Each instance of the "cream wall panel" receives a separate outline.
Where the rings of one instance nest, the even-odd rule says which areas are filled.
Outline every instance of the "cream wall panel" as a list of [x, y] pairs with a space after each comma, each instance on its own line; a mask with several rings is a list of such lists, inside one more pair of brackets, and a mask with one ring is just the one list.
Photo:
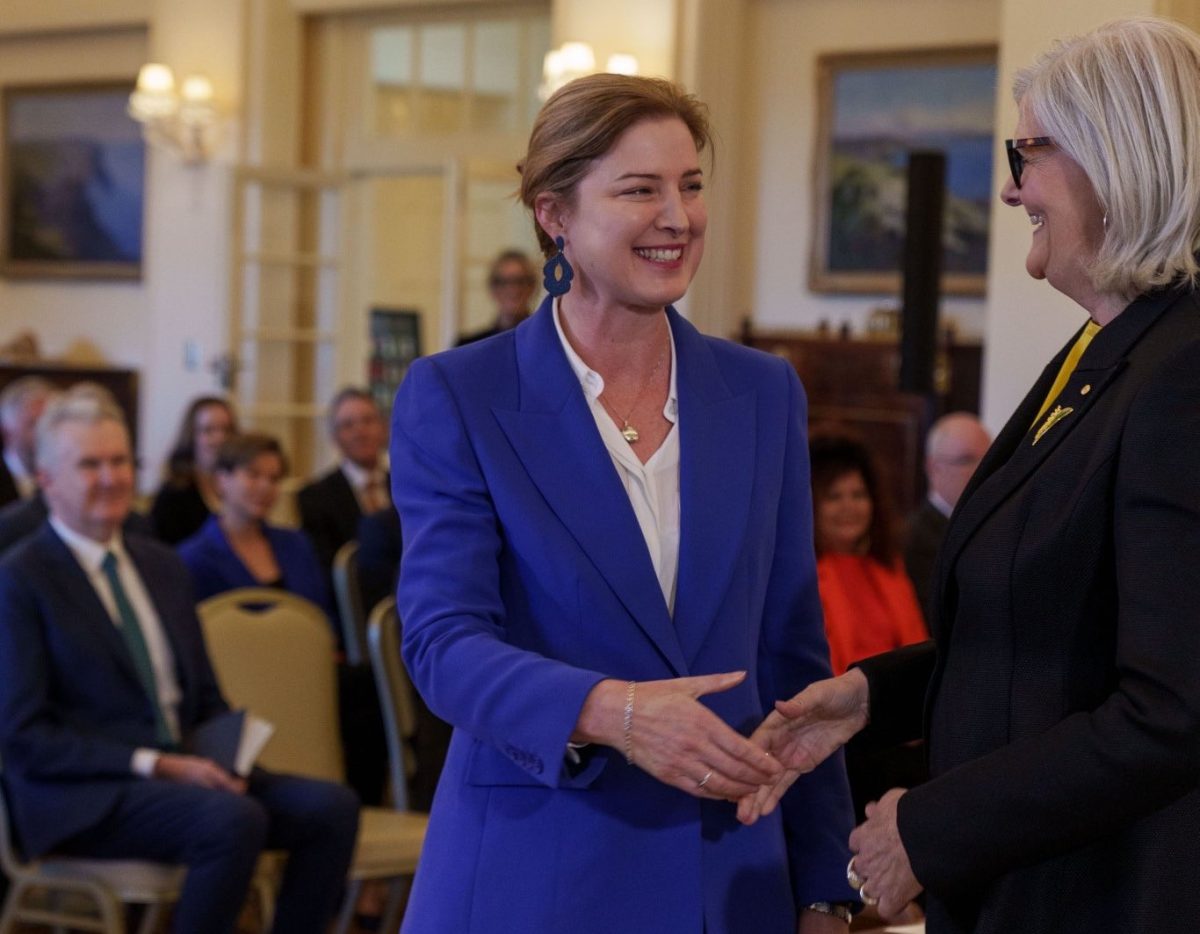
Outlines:
[[[1085, 320], [1085, 310], [1043, 282], [1033, 280], [1025, 274], [1024, 263], [1032, 232], [1024, 210], [1001, 209], [992, 214], [984, 360], [983, 419], [993, 431], [1001, 427], [1051, 357]], [[1030, 64], [1058, 38], [1076, 35], [1117, 16], [1155, 12], [1155, 0], [1073, 0], [1048, 4], [1041, 0], [1003, 0], [1001, 23], [1001, 83], [997, 107], [996, 191], [1007, 173], [1002, 140], [1012, 136], [1018, 112], [1009, 91], [1015, 71]]]
[[3, 0], [0, 17], [0, 35], [65, 30], [87, 30], [91, 29], [135, 26], [144, 27], [150, 19], [153, 0], [64, 0]]
[[[1000, 0], [753, 0], [748, 5], [746, 113], [746, 157], [736, 182], [744, 200], [753, 205], [754, 217], [740, 224], [741, 240], [731, 247], [740, 250], [743, 268], [754, 270], [747, 301], [758, 327], [812, 327], [824, 318], [836, 326], [845, 321], [860, 333], [871, 310], [881, 305], [898, 306], [899, 296], [832, 295], [812, 292], [806, 287], [813, 211], [813, 166], [816, 126], [816, 64], [819, 54], [990, 43], [999, 39]], [[944, 299], [942, 316], [955, 318], [962, 333], [978, 335], [982, 330], [982, 300]], [[730, 179], [721, 176], [718, 185], [730, 185]]]

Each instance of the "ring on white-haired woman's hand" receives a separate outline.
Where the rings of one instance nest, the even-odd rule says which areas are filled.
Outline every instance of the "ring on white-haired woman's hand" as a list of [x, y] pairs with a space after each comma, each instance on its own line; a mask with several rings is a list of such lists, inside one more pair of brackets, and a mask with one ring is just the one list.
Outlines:
[[715, 772], [711, 768], [703, 777], [703, 778], [698, 781], [697, 786], [699, 788], [704, 788]]

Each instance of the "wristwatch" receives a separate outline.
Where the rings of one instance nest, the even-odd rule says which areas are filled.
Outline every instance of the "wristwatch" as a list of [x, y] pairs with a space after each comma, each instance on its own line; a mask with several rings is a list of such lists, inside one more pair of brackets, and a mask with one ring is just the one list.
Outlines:
[[853, 915], [850, 903], [820, 901], [806, 905], [805, 910], [811, 911], [823, 914], [831, 915], [848, 924], [851, 922]]

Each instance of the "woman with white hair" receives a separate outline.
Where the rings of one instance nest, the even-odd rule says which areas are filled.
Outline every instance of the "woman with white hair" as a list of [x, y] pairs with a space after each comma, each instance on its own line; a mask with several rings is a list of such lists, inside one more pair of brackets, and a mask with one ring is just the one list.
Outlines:
[[[842, 677], [817, 683], [784, 704], [760, 733], [794, 769], [823, 756], [861, 728], [895, 737], [920, 731], [922, 698], [933, 779], [917, 789], [888, 791], [851, 836], [850, 881], [887, 916], [925, 889], [929, 934], [1093, 934], [1190, 934], [1200, 926], [1200, 889], [1191, 883], [1200, 867], [1200, 468], [1200, 106], [1200, 38], [1165, 19], [1124, 19], [1059, 45], [1016, 79], [1019, 113], [1002, 200], [1027, 212], [1033, 228], [1026, 270], [1076, 301], [1087, 315], [1083, 327], [1055, 356], [986, 455], [959, 502], [938, 561], [932, 643], [868, 660]], [[743, 820], [771, 807], [770, 794], [743, 804]]]

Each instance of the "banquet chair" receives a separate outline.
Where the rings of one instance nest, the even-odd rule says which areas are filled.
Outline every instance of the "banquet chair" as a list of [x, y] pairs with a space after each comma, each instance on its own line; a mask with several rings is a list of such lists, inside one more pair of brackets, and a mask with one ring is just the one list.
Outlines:
[[[197, 607], [217, 678], [229, 702], [271, 722], [276, 731], [258, 761], [266, 768], [335, 781], [345, 780], [338, 726], [336, 671], [332, 630], [324, 613], [309, 601], [273, 588], [243, 588], [208, 599]], [[364, 880], [389, 880], [389, 904], [401, 902], [419, 858], [428, 817], [389, 808], [362, 807], [359, 834], [349, 876], [348, 894], [336, 928], [339, 934], [349, 931], [357, 896]]]
[[366, 662], [366, 614], [364, 610], [358, 572], [358, 542], [350, 541], [342, 545], [334, 555], [332, 567], [333, 589], [340, 619], [342, 639], [347, 662], [353, 666]]
[[126, 931], [125, 906], [135, 904], [146, 906], [138, 930], [139, 934], [150, 934], [158, 928], [164, 909], [178, 899], [185, 873], [184, 867], [146, 861], [90, 859], [52, 856], [34, 860], [24, 859], [18, 852], [13, 840], [6, 801], [0, 793], [0, 866], [11, 882], [0, 918], [0, 934], [12, 934], [21, 925], [35, 924], [77, 931], [91, 931], [103, 934], [122, 934]]

